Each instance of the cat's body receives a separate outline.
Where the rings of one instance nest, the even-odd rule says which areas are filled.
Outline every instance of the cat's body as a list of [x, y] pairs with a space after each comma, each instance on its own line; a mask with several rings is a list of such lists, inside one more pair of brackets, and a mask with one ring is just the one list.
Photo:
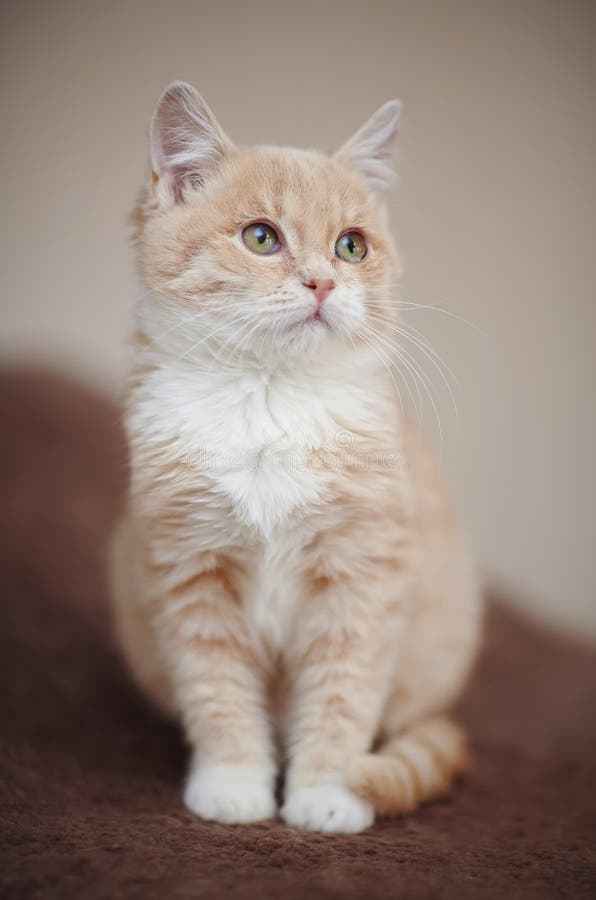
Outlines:
[[[479, 624], [477, 587], [440, 476], [416, 426], [402, 412], [390, 371], [362, 330], [367, 308], [387, 340], [392, 314], [389, 289], [396, 267], [378, 192], [395, 115], [362, 130], [337, 160], [306, 152], [267, 149], [236, 151], [193, 91], [177, 84], [162, 98], [153, 127], [154, 180], [139, 213], [139, 263], [149, 292], [139, 304], [126, 423], [132, 460], [129, 502], [114, 543], [114, 604], [122, 645], [139, 683], [161, 706], [181, 719], [193, 755], [184, 799], [202, 817], [233, 823], [275, 815], [275, 777], [285, 771], [284, 819], [292, 825], [331, 831], [357, 831], [373, 822], [374, 811], [403, 812], [444, 790], [464, 765], [464, 736], [441, 713], [457, 696], [475, 653]], [[362, 260], [330, 259], [328, 247], [355, 225], [368, 241]], [[264, 221], [280, 239], [265, 259], [238, 240], [248, 225], [265, 241], [262, 225]], [[360, 172], [349, 172], [349, 155]]]

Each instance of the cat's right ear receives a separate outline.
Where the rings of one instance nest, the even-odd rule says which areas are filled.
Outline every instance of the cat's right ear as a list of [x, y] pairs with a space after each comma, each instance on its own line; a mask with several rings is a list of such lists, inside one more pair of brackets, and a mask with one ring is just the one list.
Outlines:
[[382, 198], [386, 195], [393, 178], [392, 152], [398, 129], [401, 111], [401, 103], [398, 99], [387, 102], [378, 109], [336, 154], [339, 159], [363, 177], [372, 191]]
[[233, 151], [233, 144], [221, 128], [210, 109], [194, 87], [184, 82], [173, 82], [162, 93], [152, 118], [150, 130], [150, 144], [153, 188], [158, 201], [165, 204], [182, 203], [189, 192], [200, 189], [221, 164], [226, 156]]

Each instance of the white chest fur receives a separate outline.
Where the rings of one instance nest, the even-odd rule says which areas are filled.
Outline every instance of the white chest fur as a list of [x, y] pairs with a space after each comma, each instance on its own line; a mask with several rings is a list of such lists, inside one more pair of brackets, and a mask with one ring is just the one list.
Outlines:
[[165, 451], [174, 471], [184, 463], [184, 496], [191, 496], [175, 546], [166, 548], [178, 567], [200, 550], [231, 551], [242, 556], [244, 577], [242, 595], [247, 621], [264, 648], [282, 647], [292, 628], [293, 617], [303, 595], [301, 551], [311, 537], [318, 518], [308, 514], [330, 500], [330, 471], [313, 462], [314, 455], [329, 453], [341, 468], [343, 451], [350, 450], [353, 433], [381, 434], [387, 421], [387, 396], [380, 373], [366, 356], [355, 353], [292, 371], [233, 370], [223, 367], [206, 375], [205, 368], [152, 351], [143, 377], [134, 389], [128, 424], [140, 445], [154, 444], [160, 461]]
[[348, 366], [329, 362], [300, 371], [269, 372], [262, 369], [248, 368], [242, 371], [223, 368], [207, 375], [193, 364], [183, 361], [155, 366], [137, 390], [132, 416], [132, 424], [147, 436], [168, 444], [170, 453], [208, 479], [214, 492], [222, 496], [222, 509], [228, 516], [230, 503], [236, 520], [266, 539], [296, 510], [312, 507], [322, 501], [328, 477], [323, 469], [312, 465], [312, 455], [323, 449], [341, 450], [351, 423], [357, 431], [377, 411], [370, 388], [351, 359]]

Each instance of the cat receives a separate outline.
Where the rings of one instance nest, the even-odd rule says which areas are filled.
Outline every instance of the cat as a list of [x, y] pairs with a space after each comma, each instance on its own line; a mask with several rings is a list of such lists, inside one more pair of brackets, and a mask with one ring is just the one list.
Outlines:
[[291, 826], [325, 832], [358, 832], [372, 825], [376, 814], [401, 814], [448, 790], [467, 763], [466, 735], [445, 713], [461, 691], [477, 649], [481, 620], [478, 584], [438, 466], [411, 416], [403, 412], [381, 343], [392, 341], [398, 308], [393, 296], [399, 267], [388, 224], [387, 199], [400, 106], [396, 100], [385, 103], [335, 155], [265, 146], [248, 149], [235, 147], [193, 86], [175, 81], [161, 95], [150, 128], [151, 175], [135, 214], [135, 244], [144, 292], [138, 304], [125, 416], [130, 456], [130, 482], [125, 511], [114, 535], [112, 569], [114, 616], [122, 650], [138, 683], [155, 703], [181, 723], [191, 754], [183, 801], [200, 818], [226, 823], [246, 823], [276, 817], [279, 782], [283, 773], [282, 819]]

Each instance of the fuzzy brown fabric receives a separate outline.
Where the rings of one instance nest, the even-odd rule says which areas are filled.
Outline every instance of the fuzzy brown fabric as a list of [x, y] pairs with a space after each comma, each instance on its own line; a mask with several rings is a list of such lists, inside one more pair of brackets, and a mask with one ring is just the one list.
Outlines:
[[104, 569], [105, 545], [125, 481], [124, 451], [115, 410], [100, 399], [57, 377], [13, 372], [0, 378], [0, 498], [0, 560], [2, 577], [0, 811], [0, 893], [3, 898], [106, 898], [278, 898], [371, 898], [538, 898], [596, 897], [595, 819], [595, 656], [589, 650], [521, 620], [502, 606], [491, 606], [485, 652], [458, 715], [472, 730], [477, 756], [476, 768], [452, 796], [402, 820], [378, 822], [372, 830], [357, 836], [323, 836], [296, 832], [276, 822], [238, 828], [202, 823], [185, 811], [180, 800], [185, 753], [179, 733], [150, 710], [129, 683], [109, 636]]

